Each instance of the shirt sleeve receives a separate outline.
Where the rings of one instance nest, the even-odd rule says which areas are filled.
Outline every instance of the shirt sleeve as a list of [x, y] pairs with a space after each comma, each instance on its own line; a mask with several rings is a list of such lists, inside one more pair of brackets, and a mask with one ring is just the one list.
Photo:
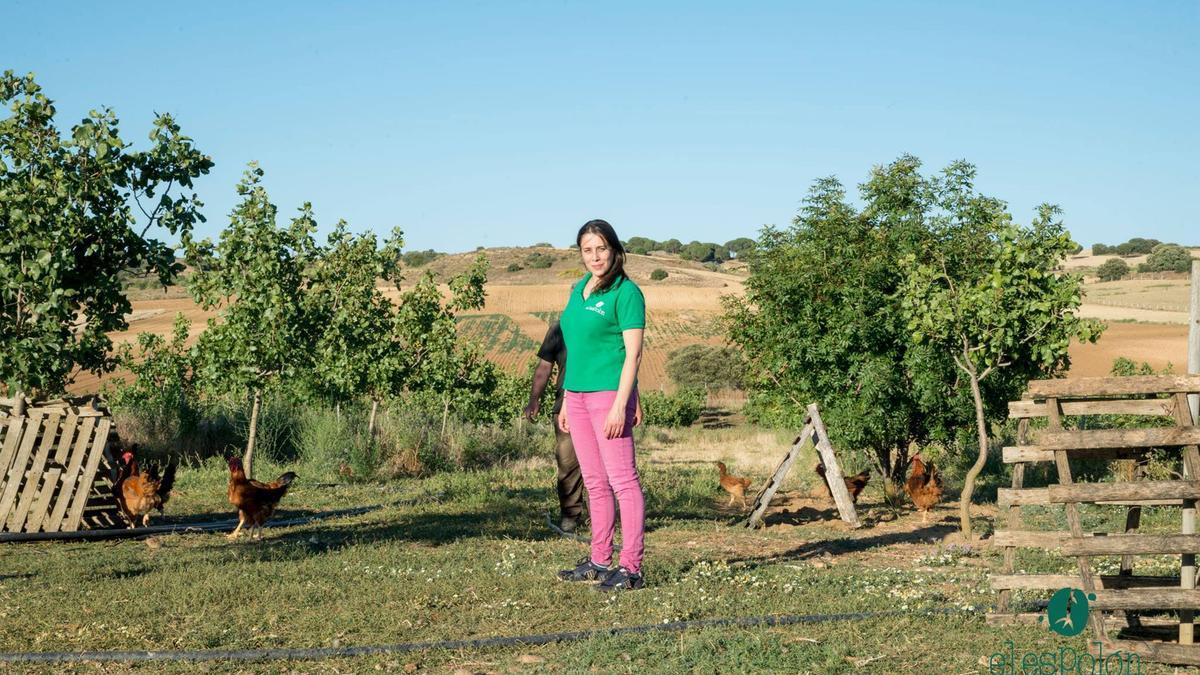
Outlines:
[[556, 362], [559, 352], [564, 348], [563, 337], [560, 323], [556, 321], [551, 326], [545, 336], [542, 344], [537, 354], [539, 358], [548, 362]]
[[622, 331], [632, 329], [645, 329], [645, 303], [642, 291], [631, 281], [627, 280], [621, 293], [617, 300], [616, 315], [618, 326]]

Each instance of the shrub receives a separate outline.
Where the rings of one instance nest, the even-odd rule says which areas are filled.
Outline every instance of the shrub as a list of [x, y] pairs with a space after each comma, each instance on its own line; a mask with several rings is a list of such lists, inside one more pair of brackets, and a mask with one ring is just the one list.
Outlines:
[[660, 268], [656, 268], [651, 272], [650, 279], [653, 281], [660, 281], [668, 278], [668, 273], [664, 269]]
[[1115, 253], [1112, 248], [1104, 244], [1100, 243], [1097, 243], [1092, 246], [1092, 255], [1105, 255]]
[[1119, 258], [1111, 258], [1104, 263], [1097, 269], [1097, 273], [1101, 281], [1115, 281], [1123, 278], [1130, 273], [1130, 266], [1123, 260]]
[[713, 388], [742, 389], [744, 384], [746, 364], [741, 352], [733, 347], [702, 344], [692, 344], [672, 352], [668, 358], [667, 371], [673, 382], [683, 388]]
[[546, 269], [551, 267], [554, 261], [554, 257], [549, 255], [545, 255], [539, 252], [535, 252], [526, 257], [526, 264], [532, 269]]
[[534, 244], [533, 243], [533, 247], [540, 247], [553, 248], [553, 245], [547, 242], [539, 242]]
[[518, 272], [524, 269], [519, 263], [513, 263], [508, 264], [506, 271], [511, 273], [514, 272]]
[[1160, 244], [1153, 249], [1145, 262], [1138, 265], [1138, 272], [1186, 272], [1190, 270], [1192, 257], [1189, 250], [1175, 244]]
[[437, 252], [432, 249], [428, 249], [423, 251], [413, 251], [402, 254], [401, 259], [404, 265], [411, 267], [420, 267], [425, 265], [439, 257], [445, 254]]
[[645, 424], [650, 425], [672, 427], [689, 426], [699, 418], [706, 402], [706, 395], [702, 389], [682, 389], [671, 395], [661, 392], [647, 392], [640, 395]]

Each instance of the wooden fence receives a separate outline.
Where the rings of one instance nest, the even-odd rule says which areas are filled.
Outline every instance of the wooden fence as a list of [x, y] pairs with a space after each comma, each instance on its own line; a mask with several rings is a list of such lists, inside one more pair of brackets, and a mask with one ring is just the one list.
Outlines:
[[[1080, 588], [1095, 599], [1089, 603], [1091, 628], [1096, 639], [1115, 649], [1136, 653], [1148, 660], [1170, 663], [1200, 665], [1200, 647], [1194, 644], [1194, 612], [1200, 608], [1200, 590], [1196, 589], [1195, 553], [1200, 550], [1200, 535], [1196, 534], [1196, 506], [1200, 496], [1200, 429], [1189, 408], [1187, 396], [1200, 391], [1200, 376], [1090, 378], [1032, 381], [1024, 400], [1009, 403], [1010, 416], [1019, 419], [1017, 446], [1003, 448], [1003, 462], [1013, 464], [1012, 488], [998, 491], [999, 519], [1008, 527], [996, 530], [994, 544], [1004, 549], [1003, 574], [992, 576], [991, 586], [999, 592], [998, 611], [1009, 612], [1012, 590], [1052, 591], [1066, 587]], [[1078, 574], [1014, 574], [1017, 548], [1056, 549], [1076, 559]], [[1112, 483], [1075, 482], [1070, 461], [1083, 459], [1135, 459], [1134, 480]], [[1173, 426], [1124, 429], [1087, 429], [1086, 419], [1077, 430], [1064, 428], [1063, 417], [1125, 415], [1172, 419]], [[1103, 504], [1126, 510], [1123, 533], [1084, 532], [1079, 510], [1080, 503]], [[1022, 505], [1061, 505], [1065, 513], [1068, 531], [1032, 531], [1022, 528]], [[1138, 532], [1143, 506], [1180, 507], [1180, 534], [1144, 534]], [[1146, 480], [1144, 472], [1146, 454], [1159, 448], [1180, 454], [1184, 480]], [[1179, 576], [1145, 576], [1132, 574], [1135, 555], [1180, 555]], [[1026, 465], [1039, 462], [1053, 463], [1058, 483], [1041, 488], [1024, 488]], [[1143, 623], [1140, 613], [1157, 612], [1177, 610], [1180, 618], [1169, 626], [1169, 634]], [[1121, 556], [1118, 575], [1096, 575], [1092, 559], [1101, 556]], [[1125, 623], [1119, 636], [1126, 639], [1109, 639], [1105, 624], [1120, 612]], [[1030, 421], [1046, 419], [1045, 429], [1033, 434]]]
[[24, 416], [12, 416], [10, 402], [0, 398], [0, 532], [53, 532], [126, 526], [113, 497], [114, 462], [109, 447], [115, 436], [110, 415], [85, 404], [67, 402], [30, 407]]

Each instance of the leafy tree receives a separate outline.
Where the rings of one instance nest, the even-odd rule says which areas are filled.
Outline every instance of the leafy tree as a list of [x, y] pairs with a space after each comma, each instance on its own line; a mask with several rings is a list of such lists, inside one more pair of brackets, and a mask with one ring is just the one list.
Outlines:
[[191, 325], [182, 314], [177, 314], [169, 341], [154, 333], [140, 333], [137, 337], [137, 354], [129, 343], [124, 344], [115, 352], [118, 365], [135, 376], [131, 383], [119, 378], [105, 386], [108, 402], [115, 411], [134, 410], [140, 412], [143, 420], [160, 428], [152, 431], [170, 430], [170, 435], [177, 437], [194, 430], [199, 420], [198, 408], [195, 404], [195, 391], [192, 360], [189, 348], [186, 344]]
[[1115, 247], [1115, 252], [1120, 255], [1131, 255], [1148, 254], [1152, 252], [1156, 246], [1163, 243], [1156, 239], [1133, 238]]
[[755, 246], [755, 240], [745, 237], [739, 237], [728, 242], [724, 245], [730, 253], [735, 257], [741, 257], [742, 254], [753, 250]]
[[1115, 253], [1115, 250], [1111, 247], [1101, 243], [1097, 243], [1092, 246], [1092, 255], [1106, 255]]
[[169, 115], [158, 115], [153, 122], [149, 150], [135, 151], [120, 137], [118, 117], [110, 110], [92, 111], [63, 138], [54, 124], [55, 108], [30, 73], [22, 78], [7, 70], [0, 79], [0, 99], [12, 113], [0, 122], [0, 263], [0, 380], [18, 401], [18, 415], [28, 394], [36, 398], [63, 392], [75, 369], [102, 374], [115, 366], [109, 333], [126, 329], [130, 306], [119, 275], [126, 270], [153, 276], [166, 286], [180, 270], [171, 246], [147, 235], [153, 230], [188, 240], [202, 204], [194, 194], [173, 196], [173, 189], [190, 189], [195, 178], [210, 171], [212, 160], [197, 149]]
[[[974, 166], [958, 161], [934, 177], [922, 177], [917, 158], [905, 155], [889, 165], [874, 168], [868, 180], [860, 186], [861, 212], [852, 207], [840, 182], [833, 177], [816, 180], [790, 229], [764, 228], [755, 249], [744, 297], [725, 301], [725, 330], [747, 360], [748, 414], [761, 421], [800, 427], [808, 403], [817, 402], [835, 445], [848, 451], [864, 450], [884, 480], [885, 494], [894, 499], [905, 477], [910, 444], [955, 438], [969, 417], [970, 394], [952, 385], [959, 378], [950, 355], [910, 339], [897, 294], [907, 272], [901, 262], [908, 253], [921, 257], [945, 238], [956, 245], [946, 256], [966, 264], [965, 252], [987, 241], [990, 224], [1003, 213], [1003, 203], [973, 191]], [[991, 399], [1003, 404], [1003, 391]]]
[[675, 254], [680, 253], [683, 246], [681, 242], [677, 239], [672, 238], [659, 243], [659, 248], [665, 252]]
[[656, 268], [651, 272], [650, 279], [653, 281], [659, 281], [664, 280], [668, 278], [668, 274], [665, 269], [660, 268]]
[[377, 280], [397, 280], [404, 235], [396, 228], [380, 248], [374, 234], [352, 235], [343, 220], [328, 237], [328, 244], [313, 261], [306, 272], [310, 279], [305, 297], [307, 315], [316, 327], [316, 343], [312, 346], [313, 364], [309, 380], [311, 388], [323, 399], [340, 403], [363, 396], [369, 397], [372, 403], [368, 424], [368, 436], [373, 436], [378, 403], [391, 393], [389, 373], [380, 370], [387, 363], [389, 343], [387, 338], [394, 321], [395, 307], [377, 287]]
[[716, 244], [704, 243], [698, 241], [694, 241], [682, 247], [679, 253], [680, 257], [685, 260], [700, 262], [709, 262], [714, 260], [716, 255]]
[[[1006, 213], [992, 224], [993, 234], [969, 247], [933, 247], [923, 259], [909, 253], [902, 262], [908, 274], [899, 291], [907, 327], [916, 343], [933, 345], [939, 351], [950, 356], [969, 384], [973, 398], [978, 447], [977, 459], [966, 475], [960, 505], [961, 532], [970, 537], [970, 507], [976, 478], [986, 464], [989, 413], [981, 386], [990, 376], [1002, 380], [999, 388], [1015, 399], [1030, 379], [1053, 377], [1069, 367], [1068, 348], [1073, 339], [1096, 341], [1103, 325], [1076, 317], [1075, 312], [1081, 301], [1082, 278], [1073, 274], [1055, 274], [1055, 270], [1071, 249], [1070, 236], [1054, 218], [1060, 211], [1055, 207], [1043, 204], [1030, 228], [1020, 228], [1010, 223]], [[991, 418], [1004, 416], [1003, 410], [992, 409]]]
[[1097, 273], [1101, 281], [1115, 281], [1123, 278], [1130, 273], [1130, 266], [1123, 260], [1119, 258], [1111, 258], [1098, 267]]
[[742, 389], [744, 385], [746, 364], [742, 354], [732, 347], [703, 344], [692, 344], [670, 353], [667, 364], [667, 371], [673, 382], [680, 387], [707, 389]]
[[444, 254], [431, 249], [420, 251], [412, 251], [403, 253], [401, 257], [403, 264], [408, 267], [421, 267], [444, 255]]
[[652, 239], [644, 237], [636, 236], [630, 239], [626, 244], [626, 248], [628, 252], [641, 255], [647, 255], [652, 251], [657, 249], [658, 243]]
[[1138, 272], [1186, 272], [1190, 270], [1192, 258], [1190, 251], [1184, 247], [1174, 244], [1159, 244], [1153, 248], [1145, 262], [1138, 265]]
[[218, 317], [211, 318], [197, 345], [199, 379], [209, 388], [227, 392], [248, 393], [252, 398], [251, 420], [244, 462], [247, 475], [252, 477], [253, 457], [263, 393], [267, 388], [282, 384], [292, 386], [304, 381], [312, 361], [312, 346], [316, 341], [316, 330], [304, 296], [307, 287], [306, 270], [317, 262], [318, 253], [312, 237], [316, 227], [310, 204], [305, 204], [288, 228], [276, 226], [277, 210], [261, 182], [263, 171], [252, 163], [236, 188], [243, 201], [233, 209], [230, 223], [215, 246], [206, 238], [188, 248], [188, 261], [195, 269], [189, 281], [189, 292], [204, 309], [219, 309]]

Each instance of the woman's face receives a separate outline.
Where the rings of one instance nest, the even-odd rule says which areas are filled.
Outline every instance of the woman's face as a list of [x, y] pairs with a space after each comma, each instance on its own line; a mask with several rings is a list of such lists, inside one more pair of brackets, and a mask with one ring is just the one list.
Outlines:
[[608, 271], [612, 261], [612, 252], [603, 238], [596, 233], [585, 233], [580, 242], [580, 252], [585, 267], [596, 277], [601, 277]]

